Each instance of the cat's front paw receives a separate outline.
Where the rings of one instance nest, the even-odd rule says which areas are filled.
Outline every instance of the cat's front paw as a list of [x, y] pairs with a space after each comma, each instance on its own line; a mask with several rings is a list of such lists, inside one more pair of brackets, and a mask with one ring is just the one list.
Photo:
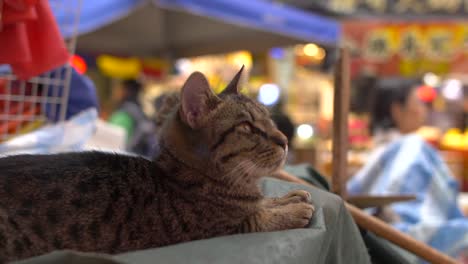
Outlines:
[[[276, 231], [306, 227], [309, 223], [314, 213], [314, 206], [309, 203], [310, 196], [306, 195], [303, 196], [304, 193], [294, 191], [283, 197], [285, 200], [292, 202], [287, 204], [271, 206], [265, 208], [261, 208], [258, 213], [247, 218], [242, 224], [241, 229], [243, 232], [264, 231]], [[270, 198], [263, 201], [268, 203], [272, 201]], [[307, 198], [308, 202], [303, 202], [299, 200]]]
[[281, 208], [285, 215], [290, 216], [285, 219], [287, 222], [283, 224], [289, 229], [306, 227], [309, 223], [312, 217], [315, 210], [314, 206], [309, 203], [302, 202], [296, 203], [289, 204]]
[[296, 203], [300, 202], [309, 203], [311, 202], [311, 196], [309, 192], [302, 190], [293, 190], [284, 196], [279, 199], [283, 200], [286, 204], [292, 203]]
[[293, 190], [284, 196], [279, 198], [271, 198], [267, 200], [267, 206], [270, 207], [274, 207], [281, 206], [294, 203], [302, 203], [300, 202], [307, 203], [311, 203], [311, 196], [309, 192], [302, 190]]

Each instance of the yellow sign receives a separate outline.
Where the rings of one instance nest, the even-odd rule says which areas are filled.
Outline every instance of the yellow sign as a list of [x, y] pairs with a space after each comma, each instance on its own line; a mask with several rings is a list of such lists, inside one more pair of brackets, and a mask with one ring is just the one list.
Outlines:
[[394, 39], [394, 32], [389, 28], [382, 28], [370, 32], [370, 33], [367, 37], [366, 47], [365, 52], [366, 57], [373, 60], [380, 61], [387, 60], [391, 56], [394, 51], [395, 47], [393, 39]]
[[455, 43], [454, 42], [454, 32], [451, 30], [449, 30], [445, 27], [436, 27], [432, 28], [428, 28], [426, 32], [427, 38], [425, 41], [425, 53], [428, 58], [436, 60], [450, 60], [454, 54]]
[[461, 52], [465, 53], [468, 52], [468, 25], [433, 25], [429, 26], [424, 24], [420, 25], [407, 26], [399, 25], [392, 25], [374, 28], [367, 35], [364, 46], [364, 54], [367, 59], [378, 61], [385, 60], [396, 54], [401, 56], [404, 59], [417, 59], [426, 58], [439, 61], [447, 61], [453, 59], [454, 56]]

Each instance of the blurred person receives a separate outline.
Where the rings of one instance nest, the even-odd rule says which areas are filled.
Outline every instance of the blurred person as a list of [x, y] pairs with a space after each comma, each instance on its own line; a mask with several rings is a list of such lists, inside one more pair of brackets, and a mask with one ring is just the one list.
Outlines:
[[142, 84], [136, 80], [127, 80], [123, 82], [122, 93], [118, 107], [112, 114], [109, 119], [109, 123], [122, 127], [125, 131], [127, 136], [126, 145], [126, 151], [141, 155], [147, 157], [152, 157], [154, 154], [154, 145], [156, 144], [155, 127], [153, 123], [146, 115], [143, 110], [138, 97], [142, 91]]
[[287, 137], [288, 141], [288, 151], [286, 163], [291, 163], [294, 159], [292, 144], [294, 138], [295, 132], [295, 127], [288, 115], [283, 112], [276, 112], [271, 115], [271, 117], [273, 121], [278, 129], [280, 131]]
[[292, 141], [294, 140], [295, 132], [295, 126], [288, 114], [282, 111], [274, 111], [271, 113], [271, 117], [273, 121], [279, 130], [287, 137], [288, 141], [288, 146], [291, 147], [292, 145]]
[[292, 145], [294, 139], [295, 133], [295, 126], [288, 114], [283, 111], [283, 107], [284, 101], [280, 101], [270, 109], [271, 113], [271, 119], [275, 124], [279, 131], [285, 135], [288, 141], [288, 154], [287, 158], [286, 163], [291, 163], [294, 159], [294, 155]]
[[416, 195], [415, 201], [396, 203], [386, 208], [391, 217], [386, 216], [388, 222], [401, 231], [451, 256], [458, 256], [468, 249], [468, 223], [457, 204], [457, 198], [459, 194], [459, 185], [440, 156], [438, 152], [415, 133], [425, 122], [427, 114], [426, 105], [417, 97], [417, 87], [421, 84], [415, 80], [392, 78], [378, 81], [375, 90], [375, 96], [372, 106], [370, 128], [374, 139], [375, 147], [364, 167], [348, 182], [348, 192], [352, 195], [362, 194], [375, 195]]

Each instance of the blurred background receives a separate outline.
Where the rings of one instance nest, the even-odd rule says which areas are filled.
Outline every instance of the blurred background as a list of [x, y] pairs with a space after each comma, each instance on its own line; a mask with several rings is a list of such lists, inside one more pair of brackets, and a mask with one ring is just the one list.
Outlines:
[[[159, 95], [178, 90], [185, 79], [191, 72], [197, 70], [205, 73], [214, 89], [219, 93], [241, 66], [245, 65], [247, 73], [242, 81], [243, 92], [265, 104], [274, 111], [288, 116], [288, 126], [293, 126], [291, 163], [308, 161], [329, 175], [331, 124], [333, 113], [333, 73], [339, 46], [347, 46], [352, 53], [351, 70], [352, 86], [351, 113], [349, 117], [350, 169], [359, 168], [362, 162], [359, 153], [372, 147], [371, 138], [367, 129], [373, 85], [379, 79], [388, 77], [419, 78], [421, 82], [418, 93], [430, 109], [427, 122], [420, 132], [428, 141], [441, 150], [459, 180], [463, 182], [468, 176], [468, 164], [463, 153], [468, 149], [468, 135], [465, 131], [468, 107], [466, 97], [468, 77], [468, 23], [462, 19], [468, 12], [468, 2], [455, 0], [440, 1], [346, 0], [220, 1], [170, 0], [102, 0], [98, 2], [87, 0], [48, 1], [61, 35], [68, 43], [68, 51], [72, 55], [70, 62], [78, 72], [90, 78], [95, 86], [100, 119], [108, 121], [123, 102], [129, 84], [136, 91], [138, 104], [149, 119], [155, 114], [154, 102]], [[4, 13], [9, 8], [18, 14], [18, 9], [7, 4]], [[51, 46], [44, 48], [43, 53], [55, 51]], [[2, 63], [11, 64], [6, 56]]]
[[[316, 1], [298, 0], [269, 1], [261, 0], [242, 1], [228, 0], [217, 1], [191, 0], [103, 0], [99, 1], [79, 0], [48, 1], [59, 30], [67, 45], [73, 71], [90, 79], [97, 95], [93, 104], [98, 108], [99, 122], [113, 123], [125, 130], [116, 134], [124, 138], [118, 147], [123, 148], [135, 125], [118, 113], [125, 101], [135, 101], [146, 119], [154, 119], [157, 97], [168, 92], [177, 91], [190, 73], [197, 70], [206, 74], [214, 90], [220, 92], [243, 64], [246, 68], [242, 83], [242, 92], [260, 101], [271, 109], [292, 141], [290, 163], [309, 162], [326, 175], [331, 174], [331, 123], [333, 116], [333, 71], [340, 46], [347, 46], [351, 53], [351, 113], [349, 117], [349, 169], [351, 175], [362, 167], [368, 152], [373, 146], [368, 126], [374, 84], [380, 79], [390, 77], [417, 78], [422, 81], [417, 93], [430, 109], [426, 123], [418, 132], [442, 153], [457, 179], [468, 189], [468, 149], [467, 113], [468, 109], [468, 22], [463, 19], [468, 13], [468, 2], [455, 0], [438, 1], [432, 0], [320, 0]], [[7, 113], [13, 106], [5, 108], [15, 97], [6, 97], [14, 92], [16, 76], [1, 79], [0, 96], [6, 101], [1, 105]], [[4, 116], [4, 120], [19, 119], [22, 127], [29, 118], [21, 111], [17, 111], [14, 118], [11, 112]], [[20, 132], [19, 125], [2, 129], [3, 141]], [[41, 80], [70, 79], [69, 75], [49, 73]], [[41, 115], [46, 124], [52, 119], [39, 109], [36, 116], [28, 121], [37, 121]], [[4, 13], [9, 9], [19, 13], [12, 1], [8, 1]], [[38, 101], [49, 103], [38, 90], [37, 95]], [[50, 46], [43, 49], [42, 53], [53, 53], [55, 49]], [[18, 95], [29, 90], [25, 84], [26, 89], [17, 88]], [[4, 65], [4, 74], [11, 74], [11, 69]], [[0, 63], [11, 64], [7, 57]], [[67, 119], [70, 115], [63, 114], [62, 119]], [[38, 80], [35, 85], [45, 85]]]
[[[424, 141], [420, 153], [408, 159], [397, 159], [397, 166], [408, 166], [410, 174], [397, 176], [405, 180], [419, 173], [422, 165], [437, 164], [425, 171], [427, 178], [449, 175], [440, 182], [447, 189], [446, 196], [455, 198], [462, 211], [468, 212], [468, 22], [468, 1], [456, 0], [159, 0], [0, 0], [0, 156], [18, 153], [49, 153], [74, 150], [95, 149], [138, 154], [150, 158], [157, 154], [157, 129], [162, 119], [158, 114], [170, 100], [170, 94], [177, 92], [192, 71], [203, 71], [215, 92], [220, 93], [239, 69], [246, 66], [241, 81], [242, 93], [261, 102], [271, 110], [273, 120], [290, 141], [289, 165], [308, 163], [327, 178], [332, 174], [332, 134], [334, 78], [340, 48], [345, 47], [350, 53], [351, 94], [348, 121], [348, 177], [363, 175], [372, 167], [373, 156], [382, 144], [380, 132], [391, 132], [400, 136], [416, 135]], [[381, 192], [388, 194], [388, 189], [379, 184]], [[393, 170], [384, 167], [383, 177]], [[432, 194], [424, 189], [419, 195]], [[430, 202], [445, 200], [431, 197]], [[468, 234], [463, 240], [468, 246]]]

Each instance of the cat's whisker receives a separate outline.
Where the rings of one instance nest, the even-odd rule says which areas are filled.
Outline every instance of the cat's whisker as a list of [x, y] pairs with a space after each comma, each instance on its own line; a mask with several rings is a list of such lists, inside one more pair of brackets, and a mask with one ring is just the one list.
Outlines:
[[[250, 172], [250, 167], [256, 167], [255, 166], [250, 160], [244, 160], [240, 162], [228, 173], [228, 181], [230, 181], [231, 186], [238, 186], [238, 185], [241, 181], [246, 180], [244, 176], [249, 174]], [[245, 167], [250, 164], [249, 167]]]
[[245, 170], [244, 166], [251, 162], [247, 160], [243, 160], [234, 167], [228, 174], [229, 179], [228, 180], [234, 179], [233, 185], [234, 184], [236, 184], [239, 179], [243, 177], [241, 177], [239, 175], [239, 173], [243, 173]]
[[[257, 167], [257, 165], [255, 163], [248, 161], [245, 163], [248, 165], [251, 165], [245, 168], [244, 169], [244, 176], [248, 177], [252, 177], [251, 173], [255, 171]], [[237, 181], [246, 180], [248, 180], [244, 177], [238, 177]]]

